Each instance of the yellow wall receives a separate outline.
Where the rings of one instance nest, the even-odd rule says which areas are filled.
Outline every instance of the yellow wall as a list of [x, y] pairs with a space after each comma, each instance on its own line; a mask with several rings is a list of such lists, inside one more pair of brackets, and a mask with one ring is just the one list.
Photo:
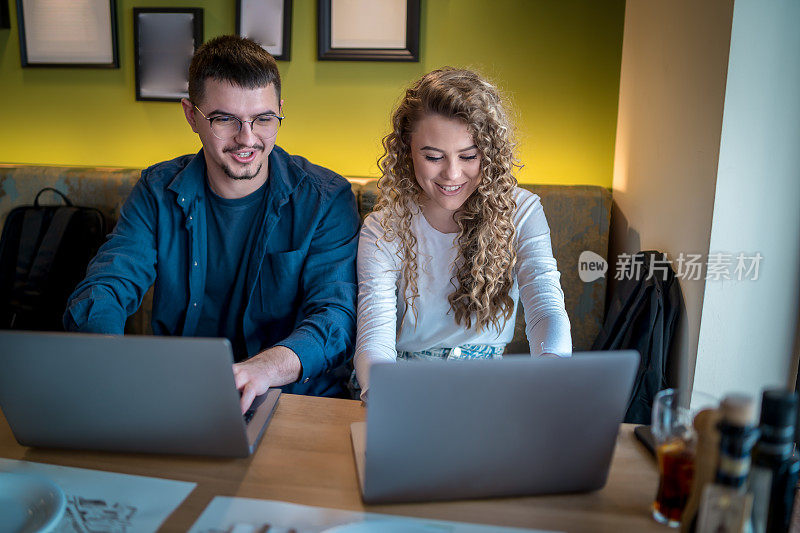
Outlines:
[[[521, 159], [526, 166], [518, 175], [523, 182], [611, 185], [625, 0], [422, 0], [421, 59], [420, 63], [336, 62], [316, 60], [316, 0], [294, 0], [291, 62], [278, 62], [283, 76], [286, 119], [277, 142], [288, 150], [349, 176], [375, 176], [380, 137], [387, 132], [389, 112], [406, 85], [429, 70], [445, 65], [475, 67], [496, 81], [511, 99], [517, 123]], [[163, 1], [117, 0], [121, 69], [20, 68], [15, 1], [5, 0], [11, 5], [12, 30], [0, 30], [0, 162], [19, 163], [141, 167], [199, 149], [199, 141], [186, 124], [179, 103], [137, 102], [134, 98], [132, 6], [204, 7], [205, 39], [235, 30], [234, 0], [175, 0]]]

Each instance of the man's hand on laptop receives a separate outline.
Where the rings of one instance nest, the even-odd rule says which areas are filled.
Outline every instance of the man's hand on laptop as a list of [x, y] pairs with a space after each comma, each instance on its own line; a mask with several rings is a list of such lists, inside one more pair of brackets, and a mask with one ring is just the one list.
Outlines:
[[233, 370], [236, 387], [241, 393], [241, 409], [243, 414], [247, 411], [256, 396], [266, 393], [270, 387], [277, 387], [298, 381], [302, 371], [302, 367], [298, 356], [289, 348], [282, 346], [274, 346], [254, 356], [247, 360], [233, 365]]

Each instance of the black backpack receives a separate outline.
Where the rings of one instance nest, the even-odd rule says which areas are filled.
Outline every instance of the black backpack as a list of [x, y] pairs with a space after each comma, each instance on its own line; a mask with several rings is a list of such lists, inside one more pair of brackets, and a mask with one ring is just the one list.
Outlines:
[[[37, 193], [33, 206], [18, 206], [8, 214], [0, 239], [0, 329], [19, 329], [53, 331], [63, 331], [62, 318], [69, 296], [85, 275], [87, 266], [104, 240], [106, 224], [101, 212], [95, 208], [75, 207], [61, 191], [48, 187]], [[53, 191], [65, 201], [65, 206], [52, 205], [40, 206], [39, 199], [44, 191]]]
[[[613, 350], [632, 349], [640, 352], [641, 360], [627, 408], [625, 419], [626, 423], [650, 424], [653, 398], [657, 392], [667, 387], [666, 377], [671, 343], [680, 312], [682, 294], [678, 280], [663, 253], [654, 251], [642, 251], [632, 255], [632, 264], [642, 265], [636, 275], [619, 280], [610, 301], [605, 322], [591, 350]], [[651, 265], [659, 265], [657, 271], [651, 270]]]

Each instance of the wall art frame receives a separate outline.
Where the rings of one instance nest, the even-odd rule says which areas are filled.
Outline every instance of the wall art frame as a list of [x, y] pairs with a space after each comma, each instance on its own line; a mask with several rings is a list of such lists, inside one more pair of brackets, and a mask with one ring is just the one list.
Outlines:
[[[420, 55], [420, 0], [403, 0], [405, 7], [405, 17], [393, 20], [389, 17], [353, 17], [344, 15], [348, 10], [352, 13], [353, 6], [358, 7], [359, 3], [363, 9], [378, 9], [381, 4], [366, 0], [318, 0], [318, 59], [340, 61], [379, 61], [418, 62]], [[371, 36], [377, 35], [395, 35], [394, 42], [388, 43], [381, 38], [376, 38], [370, 43]], [[342, 22], [338, 22], [336, 18], [341, 18]]]
[[48, 1], [45, 6], [43, 0], [16, 0], [19, 35], [21, 67], [119, 68], [119, 52], [118, 48], [116, 0], [89, 0], [79, 3], [68, 0]]
[[203, 8], [133, 8], [136, 101], [157, 101], [174, 102], [188, 97], [188, 68], [193, 54], [203, 42]]
[[8, 0], [0, 0], [0, 29], [10, 29], [10, 10]]
[[[291, 35], [293, 0], [237, 0], [236, 31], [237, 35], [255, 40], [277, 60], [289, 61], [291, 57]], [[266, 18], [268, 23], [258, 23]]]

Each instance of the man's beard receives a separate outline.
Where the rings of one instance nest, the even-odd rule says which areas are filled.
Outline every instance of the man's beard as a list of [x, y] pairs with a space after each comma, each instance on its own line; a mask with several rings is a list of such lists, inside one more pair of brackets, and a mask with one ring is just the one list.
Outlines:
[[259, 164], [256, 170], [252, 174], [236, 175], [232, 173], [230, 167], [227, 165], [223, 165], [222, 168], [225, 174], [230, 178], [236, 180], [250, 180], [255, 178], [260, 172], [263, 164]]
[[[222, 168], [225, 174], [230, 178], [236, 180], [250, 180], [256, 177], [260, 173], [263, 163], [260, 163], [254, 173], [250, 174], [238, 175], [234, 175], [229, 165], [222, 165]], [[264, 151], [264, 145], [257, 145], [250, 147], [239, 145], [232, 148], [227, 148], [222, 151], [224, 152], [234, 152], [246, 149], [250, 149], [254, 151]]]

